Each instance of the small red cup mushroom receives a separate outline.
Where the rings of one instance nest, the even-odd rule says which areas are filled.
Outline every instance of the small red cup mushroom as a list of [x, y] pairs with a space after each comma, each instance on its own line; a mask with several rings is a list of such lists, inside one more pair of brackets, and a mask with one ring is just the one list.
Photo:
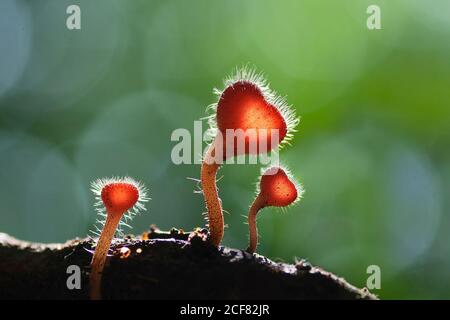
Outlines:
[[95, 251], [91, 262], [90, 285], [90, 297], [93, 301], [101, 299], [101, 285], [102, 275], [110, 245], [119, 226], [122, 218], [130, 219], [141, 210], [145, 210], [144, 202], [149, 200], [146, 194], [147, 190], [142, 183], [138, 182], [131, 178], [126, 177], [124, 178], [114, 178], [98, 179], [91, 184], [91, 189], [95, 195], [97, 200], [96, 207], [99, 214], [105, 218], [104, 225], [97, 243], [95, 247]]
[[258, 243], [258, 235], [256, 221], [257, 215], [264, 207], [286, 207], [292, 205], [301, 198], [304, 191], [301, 185], [295, 181], [287, 170], [279, 167], [271, 167], [262, 174], [259, 184], [257, 196], [254, 201], [249, 210], [248, 216], [249, 234], [249, 245], [246, 252], [255, 253]]
[[[209, 119], [210, 127], [210, 133], [214, 136], [214, 140], [209, 146], [203, 161], [201, 171], [201, 182], [207, 209], [210, 236], [210, 240], [214, 246], [219, 246], [223, 237], [224, 229], [224, 224], [221, 201], [219, 197], [216, 182], [217, 171], [225, 159], [245, 154], [264, 154], [276, 149], [281, 143], [289, 140], [295, 128], [299, 121], [292, 110], [283, 99], [276, 95], [269, 87], [265, 79], [254, 71], [244, 68], [237, 70], [236, 74], [225, 81], [225, 89], [221, 91], [215, 91], [219, 98], [218, 102], [212, 106], [214, 113]], [[242, 132], [243, 135], [236, 134]]]

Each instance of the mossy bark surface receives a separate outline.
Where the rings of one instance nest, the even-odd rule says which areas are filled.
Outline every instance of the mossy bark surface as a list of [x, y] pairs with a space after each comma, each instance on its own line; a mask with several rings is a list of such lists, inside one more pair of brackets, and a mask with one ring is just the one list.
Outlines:
[[[137, 238], [128, 237], [114, 243], [103, 274], [102, 291], [103, 299], [377, 299], [365, 289], [359, 289], [333, 274], [303, 261], [294, 264], [278, 263], [259, 255], [251, 255], [244, 251], [221, 246], [217, 249], [206, 241], [206, 234], [204, 230], [187, 233], [177, 231], [163, 232], [154, 229]], [[0, 299], [88, 299], [89, 291], [88, 281], [92, 254], [92, 241], [87, 239], [75, 239], [62, 244], [39, 244], [20, 241], [0, 232]], [[71, 265], [78, 265], [81, 270], [81, 289], [68, 290], [66, 282], [69, 276], [66, 269]]]

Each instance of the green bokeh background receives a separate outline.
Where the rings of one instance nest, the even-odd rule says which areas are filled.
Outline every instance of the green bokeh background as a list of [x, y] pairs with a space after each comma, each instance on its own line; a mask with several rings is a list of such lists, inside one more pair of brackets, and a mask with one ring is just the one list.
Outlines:
[[[287, 212], [265, 209], [259, 219], [261, 242], [259, 253], [291, 262], [295, 257], [304, 258], [344, 277], [357, 286], [365, 286], [368, 266], [374, 264], [381, 267], [382, 289], [373, 291], [383, 298], [450, 298], [450, 224], [449, 220], [450, 168], [450, 1], [379, 0], [327, 1], [233, 1], [148, 1], [98, 0], [92, 1], [32, 0], [1, 0], [0, 5], [0, 230], [26, 240], [56, 242], [87, 235], [96, 218], [89, 183], [100, 176], [130, 175], [147, 183], [152, 198], [147, 213], [135, 218], [134, 233], [140, 233], [153, 223], [164, 229], [174, 226], [187, 230], [204, 225], [202, 195], [194, 193], [196, 183], [186, 178], [199, 178], [200, 165], [174, 165], [171, 161], [171, 132], [178, 127], [193, 130], [193, 122], [204, 116], [207, 105], [214, 102], [213, 87], [222, 87], [222, 80], [237, 66], [250, 63], [266, 74], [273, 88], [288, 99], [302, 119], [292, 145], [281, 152], [281, 159], [299, 178], [307, 190], [303, 200]], [[247, 234], [244, 215], [254, 196], [254, 187], [260, 168], [255, 165], [227, 165], [221, 170], [220, 193], [227, 213], [224, 245], [246, 248]], [[369, 4], [379, 4], [382, 16], [382, 30], [371, 31], [366, 28], [366, 10]], [[81, 6], [81, 30], [69, 31], [66, 27], [66, 8], [70, 3]]]

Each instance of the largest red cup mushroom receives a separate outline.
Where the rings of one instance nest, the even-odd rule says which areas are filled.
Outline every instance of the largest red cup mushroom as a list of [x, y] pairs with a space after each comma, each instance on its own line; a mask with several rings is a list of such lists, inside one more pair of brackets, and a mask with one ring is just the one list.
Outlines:
[[220, 245], [224, 232], [224, 222], [221, 201], [219, 197], [216, 182], [217, 171], [225, 160], [232, 157], [248, 154], [254, 155], [266, 153], [276, 149], [282, 143], [289, 140], [298, 122], [297, 118], [284, 99], [278, 96], [269, 87], [265, 79], [254, 71], [245, 68], [236, 70], [236, 74], [226, 80], [224, 90], [216, 92], [219, 98], [217, 103], [213, 105], [214, 114], [210, 118], [210, 130], [215, 137], [208, 148], [203, 161], [201, 171], [201, 181], [204, 198], [206, 203], [211, 243], [216, 246]]

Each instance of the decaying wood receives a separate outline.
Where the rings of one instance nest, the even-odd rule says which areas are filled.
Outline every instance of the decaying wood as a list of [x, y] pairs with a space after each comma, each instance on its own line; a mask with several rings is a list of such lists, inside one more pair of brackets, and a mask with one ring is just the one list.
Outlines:
[[[240, 250], [225, 247], [215, 248], [206, 241], [206, 230], [185, 233], [175, 229], [170, 232], [162, 232], [154, 228], [138, 238], [128, 237], [113, 244], [110, 257], [103, 276], [103, 299], [377, 299], [368, 290], [356, 288], [341, 278], [318, 267], [314, 267], [303, 260], [294, 264], [278, 263], [259, 255], [252, 255]], [[75, 239], [62, 244], [43, 244], [24, 242], [0, 233], [0, 299], [87, 299], [89, 266], [92, 256], [92, 239]], [[81, 270], [81, 289], [68, 290], [66, 282], [69, 276], [66, 269], [71, 265], [78, 265]]]

